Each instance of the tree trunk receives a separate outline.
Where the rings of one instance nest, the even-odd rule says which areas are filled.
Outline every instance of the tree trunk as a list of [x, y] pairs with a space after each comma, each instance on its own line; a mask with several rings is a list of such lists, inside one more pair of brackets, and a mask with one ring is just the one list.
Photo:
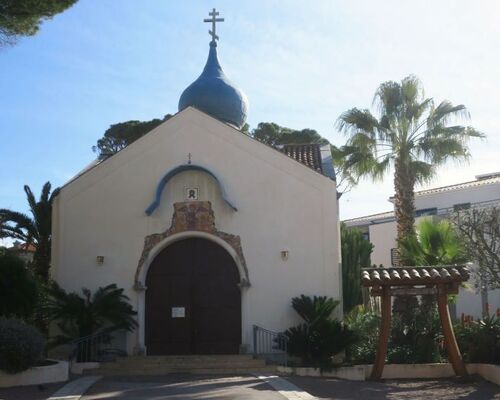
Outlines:
[[403, 238], [414, 234], [415, 211], [414, 200], [414, 192], [415, 178], [407, 163], [404, 162], [404, 159], [401, 155], [396, 158], [395, 163], [394, 183], [395, 191], [394, 206], [395, 204], [395, 215], [397, 226], [397, 238], [398, 246], [399, 248], [399, 243]]
[[[409, 170], [408, 163], [404, 163], [404, 158], [400, 154], [395, 161], [394, 185], [395, 189], [395, 196], [394, 201], [395, 215], [397, 227], [397, 244], [399, 253], [401, 254], [400, 245], [400, 241], [406, 237], [415, 234], [414, 227], [415, 217], [414, 194], [414, 189], [415, 179], [413, 173]], [[413, 296], [395, 296], [393, 306], [394, 313], [399, 313], [404, 323], [408, 323], [413, 318], [412, 314], [415, 307]], [[401, 258], [397, 257], [399, 261], [397, 266], [401, 266]]]
[[39, 277], [44, 281], [42, 282], [47, 282], [49, 278], [49, 274], [51, 254], [51, 246], [50, 241], [39, 240], [37, 244], [37, 248], [34, 255], [33, 262], [34, 267], [35, 271]]

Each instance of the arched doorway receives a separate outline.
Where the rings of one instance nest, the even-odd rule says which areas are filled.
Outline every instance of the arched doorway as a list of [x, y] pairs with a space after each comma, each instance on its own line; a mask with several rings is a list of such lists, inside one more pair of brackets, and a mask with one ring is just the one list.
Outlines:
[[175, 242], [161, 251], [152, 262], [147, 273], [146, 284], [145, 337], [148, 355], [191, 354], [238, 354], [241, 341], [241, 297], [239, 285], [240, 279], [237, 267], [232, 257], [221, 247], [210, 240], [199, 238], [190, 238]]

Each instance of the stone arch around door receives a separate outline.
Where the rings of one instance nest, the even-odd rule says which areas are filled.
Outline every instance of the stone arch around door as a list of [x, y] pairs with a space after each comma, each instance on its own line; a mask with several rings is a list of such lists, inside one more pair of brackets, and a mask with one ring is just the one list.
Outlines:
[[216, 230], [215, 224], [215, 216], [209, 201], [197, 201], [195, 202], [186, 202], [174, 203], [174, 212], [171, 226], [165, 231], [161, 233], [156, 233], [145, 237], [143, 250], [134, 276], [134, 289], [138, 292], [137, 301], [137, 316], [139, 324], [135, 352], [142, 355], [145, 351], [145, 303], [146, 279], [149, 268], [157, 255], [163, 250], [175, 242], [189, 238], [200, 238], [214, 242], [224, 249], [233, 259], [239, 273], [240, 280], [239, 285], [242, 290], [250, 287], [250, 280], [239, 236]]

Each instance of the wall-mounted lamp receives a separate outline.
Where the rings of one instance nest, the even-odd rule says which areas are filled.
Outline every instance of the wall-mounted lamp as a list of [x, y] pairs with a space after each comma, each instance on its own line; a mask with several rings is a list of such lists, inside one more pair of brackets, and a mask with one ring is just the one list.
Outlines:
[[96, 256], [96, 262], [98, 265], [102, 265], [104, 262], [104, 256]]
[[289, 250], [283, 250], [280, 252], [282, 260], [284, 261], [288, 260], [289, 256]]

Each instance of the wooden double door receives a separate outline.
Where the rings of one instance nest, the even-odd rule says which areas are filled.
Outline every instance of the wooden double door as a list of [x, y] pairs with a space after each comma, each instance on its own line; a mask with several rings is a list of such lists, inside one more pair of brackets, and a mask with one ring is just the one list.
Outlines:
[[232, 257], [221, 247], [215, 243], [205, 239], [193, 238], [176, 242], [161, 251], [153, 261], [149, 269], [146, 280], [146, 315], [145, 326], [147, 355], [200, 354], [238, 354], [241, 341], [241, 297], [239, 285], [239, 272]]

